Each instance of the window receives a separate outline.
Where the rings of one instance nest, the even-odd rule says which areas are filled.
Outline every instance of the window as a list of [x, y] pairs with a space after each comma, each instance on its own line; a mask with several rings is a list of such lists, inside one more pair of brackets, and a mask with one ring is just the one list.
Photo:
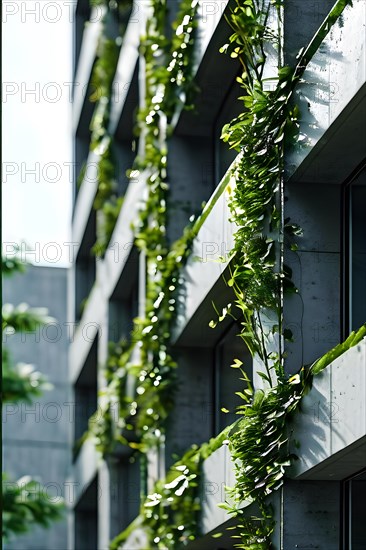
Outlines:
[[85, 490], [75, 508], [75, 548], [79, 550], [97, 550], [98, 530], [98, 496], [98, 477], [96, 476], [90, 485]]
[[357, 330], [362, 324], [366, 322], [366, 166], [364, 162], [363, 165], [356, 170], [344, 187], [344, 205], [345, 210], [344, 215], [344, 283], [343, 287], [344, 293], [344, 298], [345, 336], [352, 330]]
[[216, 184], [218, 184], [224, 176], [229, 167], [236, 157], [238, 153], [235, 149], [230, 149], [227, 143], [224, 143], [221, 139], [221, 135], [223, 126], [241, 114], [243, 109], [242, 102], [237, 99], [242, 95], [242, 91], [238, 83], [234, 81], [229, 89], [215, 121], [215, 148]]
[[113, 293], [110, 298], [109, 305], [109, 329], [108, 340], [116, 343], [122, 340], [126, 342], [130, 340], [133, 327], [133, 320], [138, 314], [138, 269], [139, 255], [137, 249], [128, 246], [126, 250], [128, 257], [124, 268]]
[[138, 514], [140, 505], [140, 483], [141, 479], [140, 472], [141, 467], [139, 457], [133, 457], [129, 451], [125, 449], [121, 449], [121, 454], [114, 453], [114, 455], [109, 457], [108, 462], [110, 486], [110, 534], [111, 538], [115, 537], [131, 523]]
[[343, 546], [344, 550], [364, 550], [366, 542], [366, 509], [365, 505], [366, 485], [366, 470], [363, 470], [362, 472], [343, 482], [343, 504], [344, 516], [343, 520], [344, 528], [344, 533]]
[[95, 256], [92, 254], [91, 249], [95, 242], [96, 238], [96, 216], [93, 208], [89, 215], [84, 235], [76, 258], [75, 265], [75, 321], [79, 322], [81, 318], [95, 280], [96, 274], [96, 263]]
[[[243, 362], [241, 366], [251, 380], [252, 378], [252, 358], [242, 339], [237, 335], [240, 331], [240, 325], [234, 322], [221, 339], [215, 348], [214, 373], [214, 433], [217, 434], [230, 424], [237, 420], [236, 409], [239, 405], [243, 405], [244, 401], [234, 392], [243, 391], [246, 387], [246, 383], [239, 379], [243, 376], [239, 369], [230, 367], [236, 358]], [[230, 411], [226, 414], [222, 409]]]
[[90, 350], [84, 365], [74, 386], [75, 405], [74, 448], [74, 460], [76, 459], [80, 448], [80, 439], [88, 429], [88, 424], [90, 417], [97, 411], [97, 379], [98, 335], [96, 338]]

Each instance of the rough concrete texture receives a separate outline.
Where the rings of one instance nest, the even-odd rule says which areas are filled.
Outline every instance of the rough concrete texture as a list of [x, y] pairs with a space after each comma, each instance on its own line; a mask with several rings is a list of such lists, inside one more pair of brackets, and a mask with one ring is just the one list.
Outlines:
[[[53, 385], [53, 390], [46, 392], [29, 405], [24, 403], [6, 404], [3, 408], [3, 429], [4, 461], [3, 468], [12, 480], [16, 480], [27, 474], [40, 479], [39, 489], [44, 498], [68, 497], [69, 488], [67, 478], [69, 474], [71, 455], [72, 405], [67, 364], [68, 333], [66, 323], [66, 270], [60, 268], [29, 266], [25, 274], [18, 274], [4, 281], [3, 290], [3, 302], [17, 304], [24, 302], [33, 307], [47, 307], [51, 316], [57, 321], [32, 334], [8, 336], [4, 343], [10, 350], [15, 362], [31, 363], [46, 376]], [[7, 550], [65, 550], [67, 546], [67, 518], [65, 513], [65, 520], [55, 524], [48, 530], [38, 528], [6, 545]]]

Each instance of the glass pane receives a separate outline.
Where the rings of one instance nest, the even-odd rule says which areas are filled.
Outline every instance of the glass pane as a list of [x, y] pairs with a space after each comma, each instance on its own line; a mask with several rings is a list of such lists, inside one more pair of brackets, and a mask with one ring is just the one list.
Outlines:
[[351, 544], [350, 546], [351, 550], [365, 550], [366, 546], [366, 472], [363, 472], [350, 481], [350, 532]]
[[221, 141], [221, 135], [223, 126], [238, 116], [242, 113], [242, 102], [238, 101], [238, 97], [243, 95], [238, 83], [234, 82], [230, 89], [218, 116], [215, 123], [215, 135], [216, 161], [217, 179], [216, 184], [219, 184], [229, 167], [236, 157], [238, 153], [235, 149], [230, 149], [228, 143]]
[[351, 261], [351, 324], [352, 330], [358, 329], [362, 324], [366, 322], [366, 170], [364, 170], [356, 180], [351, 184], [351, 243], [350, 241], [351, 253], [350, 257]]
[[[240, 328], [238, 324], [234, 324], [218, 346], [217, 362], [216, 369], [217, 374], [216, 389], [217, 402], [215, 407], [218, 412], [218, 416], [216, 424], [216, 432], [220, 431], [239, 418], [235, 413], [237, 406], [244, 404], [244, 401], [234, 393], [242, 390], [246, 388], [246, 383], [239, 379], [243, 376], [239, 369], [230, 367], [236, 358], [243, 362], [242, 368], [252, 380], [252, 359], [243, 341], [238, 335]], [[229, 410], [229, 413], [225, 413], [220, 410], [223, 408]]]

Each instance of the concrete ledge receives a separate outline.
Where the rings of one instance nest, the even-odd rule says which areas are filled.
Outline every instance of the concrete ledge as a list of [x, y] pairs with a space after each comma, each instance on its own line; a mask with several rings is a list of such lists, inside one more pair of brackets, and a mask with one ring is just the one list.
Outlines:
[[73, 340], [70, 345], [69, 360], [70, 378], [71, 384], [75, 384], [79, 376], [86, 359], [95, 339], [98, 338], [98, 333], [103, 323], [107, 304], [101, 295], [101, 289], [95, 283], [92, 289], [81, 320], [75, 332]]
[[[200, 550], [228, 548], [232, 548], [237, 540], [231, 537], [238, 534], [235, 530], [230, 530], [237, 525], [237, 519], [233, 518], [224, 510], [218, 507], [218, 504], [228, 499], [225, 489], [226, 486], [232, 487], [235, 483], [234, 469], [229, 450], [228, 445], [225, 444], [204, 461], [203, 468], [203, 476], [201, 488], [202, 492], [201, 503], [201, 521], [200, 530], [201, 536], [187, 545], [188, 550]], [[255, 503], [243, 502], [241, 507], [245, 509], [245, 516], [258, 515], [258, 508]], [[214, 538], [217, 534], [218, 538]]]
[[203, 0], [198, 7], [196, 40], [194, 49], [195, 63], [193, 71], [199, 91], [194, 100], [194, 110], [186, 110], [182, 109], [176, 114], [175, 121], [176, 126], [175, 130], [176, 134], [186, 136], [212, 136], [212, 115], [218, 112], [227, 92], [228, 88], [237, 75], [238, 67], [235, 62], [230, 63], [227, 57], [218, 51], [228, 40], [232, 32], [223, 15], [228, 15], [230, 8], [234, 7], [234, 2], [226, 0]]
[[113, 292], [129, 257], [134, 241], [134, 233], [131, 226], [133, 222], [137, 221], [139, 212], [146, 193], [146, 182], [143, 172], [138, 179], [132, 179], [129, 184], [125, 195], [122, 207], [103, 262], [98, 266], [98, 282], [103, 288], [103, 293], [109, 298]]
[[142, 6], [138, 2], [134, 2], [131, 14], [126, 31], [124, 35], [115, 76], [112, 87], [113, 93], [110, 116], [109, 131], [112, 136], [115, 132], [123, 110], [126, 104], [127, 95], [131, 86], [139, 55], [138, 51], [140, 36], [140, 28], [139, 11]]
[[224, 12], [229, 4], [229, 0], [204, 0], [200, 2], [198, 9], [198, 13], [197, 36], [195, 44], [195, 61], [197, 69], [202, 62], [204, 55], [222, 17]]
[[201, 502], [202, 506], [201, 517], [201, 531], [204, 535], [212, 531], [230, 519], [229, 514], [223, 509], [218, 507], [218, 504], [225, 502], [226, 498], [225, 486], [234, 486], [235, 480], [233, 466], [229, 452], [228, 445], [225, 444], [217, 450], [209, 457], [205, 460], [203, 465], [202, 496]]
[[300, 449], [293, 451], [299, 455], [299, 460], [293, 465], [292, 474], [295, 478], [307, 479], [340, 480], [365, 467], [366, 447], [366, 338], [361, 343], [346, 352], [314, 379], [313, 387], [309, 394], [302, 401], [302, 413], [295, 418], [294, 425], [294, 438], [300, 442]]
[[98, 169], [97, 164], [99, 161], [100, 156], [90, 151], [86, 165], [86, 174], [80, 186], [75, 205], [72, 227], [73, 245], [75, 245], [75, 249], [73, 252], [73, 257], [76, 258], [82, 241], [84, 236], [90, 214], [93, 208], [93, 204], [98, 186]]
[[96, 450], [94, 444], [91, 440], [87, 439], [82, 446], [79, 453], [76, 461], [72, 468], [71, 480], [74, 485], [73, 501], [69, 503], [75, 507], [85, 491], [97, 474], [98, 468], [98, 462], [100, 455]]
[[[209, 548], [221, 547], [223, 542], [227, 544], [233, 541], [229, 536], [234, 533], [230, 531], [225, 532], [225, 528], [235, 523], [225, 511], [217, 506], [221, 502], [225, 502], [225, 486], [234, 484], [234, 477], [230, 454], [227, 445], [223, 445], [208, 458], [204, 462], [203, 467], [201, 487], [202, 494], [201, 503], [202, 507], [201, 512], [201, 524], [200, 528], [201, 536], [186, 546], [191, 550], [206, 550]], [[147, 539], [143, 529], [139, 526], [139, 518], [135, 519], [135, 527], [132, 531], [130, 536], [122, 547], [126, 550], [129, 550], [145, 548], [147, 544]], [[223, 533], [223, 537], [216, 541], [211, 536], [219, 531]]]
[[94, 7], [91, 13], [90, 21], [86, 25], [84, 30], [82, 44], [75, 79], [72, 122], [74, 135], [79, 125], [81, 115], [86, 96], [88, 85], [91, 77], [91, 73], [97, 52], [98, 40], [102, 27], [102, 6]]
[[[220, 185], [224, 184], [224, 191], [217, 199], [194, 240], [191, 254], [185, 267], [182, 271], [182, 275], [184, 282], [182, 292], [184, 296], [179, 307], [177, 319], [173, 332], [173, 342], [177, 343], [182, 334], [201, 305], [216, 283], [219, 282], [229, 262], [227, 256], [233, 247], [235, 226], [229, 221], [230, 213], [228, 202], [229, 198], [226, 188], [229, 183], [229, 171]], [[210, 315], [214, 316], [213, 308]], [[210, 208], [210, 201], [206, 207]], [[216, 197], [212, 195], [211, 200]]]
[[[365, 0], [355, 0], [352, 7], [347, 7], [338, 21], [327, 36], [309, 64], [296, 91], [296, 100], [300, 108], [300, 132], [305, 136], [307, 144], [293, 148], [286, 157], [286, 176], [295, 180], [310, 181], [314, 180], [335, 182], [344, 179], [360, 160], [354, 157], [364, 155], [366, 131], [364, 127], [365, 111], [364, 93], [359, 96], [366, 80], [366, 51], [365, 47], [366, 5]], [[316, 161], [316, 156], [323, 150], [328, 150], [325, 174], [323, 170]], [[347, 135], [337, 141], [335, 131], [339, 125], [344, 125], [344, 131]], [[349, 154], [344, 155], [344, 143], [347, 143]], [[334, 162], [341, 165], [338, 170], [333, 168]], [[340, 155], [334, 150], [339, 148]], [[354, 113], [355, 109], [363, 112]]]

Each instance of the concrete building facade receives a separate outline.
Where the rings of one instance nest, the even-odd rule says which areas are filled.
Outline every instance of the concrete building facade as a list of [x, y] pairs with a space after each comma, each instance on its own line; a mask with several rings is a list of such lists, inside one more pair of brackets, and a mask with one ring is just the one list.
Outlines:
[[[230, 267], [226, 255], [232, 250], [235, 227], [230, 221], [227, 188], [235, 155], [220, 140], [222, 126], [240, 113], [238, 77], [240, 67], [218, 51], [232, 33], [224, 17], [229, 14], [231, 3], [202, 1], [199, 8], [194, 72], [197, 88], [194, 111], [178, 111], [169, 143], [168, 164], [172, 211], [168, 228], [170, 241], [180, 236], [190, 214], [200, 209], [201, 202], [208, 202], [207, 214], [193, 242], [191, 253], [182, 271], [182, 298], [170, 342], [176, 360], [179, 388], [167, 427], [165, 448], [148, 460], [146, 479], [140, 476], [141, 461], [127, 448], [102, 458], [89, 438], [74, 453], [71, 479], [76, 489], [68, 542], [70, 550], [102, 550], [138, 516], [142, 481], [151, 489], [153, 480], [164, 476], [166, 470], [192, 443], [200, 444], [216, 435], [236, 418], [219, 411], [224, 407], [235, 409], [237, 380], [227, 366], [239, 355], [256, 386], [256, 367], [246, 347], [237, 337], [239, 322], [226, 320], [213, 330], [208, 325], [214, 314], [212, 302], [219, 311], [233, 298], [223, 279]], [[312, 57], [296, 89], [301, 134], [307, 137], [307, 145], [285, 151], [285, 215], [304, 228], [298, 250], [285, 253], [298, 293], [284, 300], [284, 323], [293, 333], [293, 342], [287, 344], [286, 372], [295, 373], [300, 365], [311, 364], [366, 321], [366, 251], [365, 247], [366, 173], [366, 51], [365, 47], [366, 1], [356, 0], [347, 7]], [[135, 2], [123, 20], [108, 19], [109, 34], [115, 40], [123, 29], [109, 115], [108, 132], [113, 138], [118, 170], [118, 191], [125, 198], [104, 258], [96, 259], [89, 253], [96, 239], [98, 216], [93, 207], [99, 180], [85, 176], [75, 194], [72, 241], [78, 244], [69, 282], [69, 321], [78, 324], [69, 352], [70, 375], [77, 410], [74, 434], [76, 442], [88, 428], [88, 419], [98, 408], [105, 383], [103, 367], [108, 359], [108, 343], [129, 335], [133, 318], [143, 307], [146, 279], [143, 254], [137, 249], [131, 224], [137, 220], [146, 188], [144, 178], [128, 179], [124, 172], [131, 167], [139, 145], [134, 147], [133, 116], [144, 97], [144, 60], [138, 44], [150, 13], [146, 2]], [[315, 380], [292, 430], [300, 445], [299, 457], [274, 499], [277, 523], [272, 544], [279, 549], [306, 548], [366, 550], [364, 495], [366, 484], [366, 344], [364, 340], [330, 364]], [[88, 150], [93, 106], [87, 99], [92, 90], [92, 77], [107, 4], [90, 5], [84, 0], [78, 0], [75, 15], [75, 78], [73, 124], [76, 166], [92, 168], [98, 161], [98, 149]], [[235, 481], [228, 447], [224, 445], [203, 462], [203, 477], [206, 490], [201, 500], [200, 536], [186, 547], [193, 549], [227, 549], [235, 547], [228, 533], [216, 541], [211, 534], [225, 529], [231, 520], [217, 504], [225, 499], [225, 487]], [[292, 0], [284, 4], [282, 25], [285, 63], [294, 64], [297, 52], [308, 45], [336, 2], [329, 0], [317, 4]], [[142, 534], [133, 534], [123, 548], [147, 548]]]
[[[22, 363], [31, 364], [46, 377], [52, 388], [30, 403], [4, 403], [3, 408], [3, 469], [11, 483], [29, 475], [38, 482], [39, 497], [50, 502], [56, 502], [63, 498], [69, 503], [73, 488], [68, 483], [71, 465], [71, 438], [73, 422], [73, 406], [68, 373], [68, 357], [69, 331], [66, 314], [67, 270], [63, 268], [46, 267], [29, 265], [24, 273], [18, 273], [3, 282], [3, 304], [27, 304], [32, 308], [47, 307], [49, 315], [55, 320], [30, 333], [3, 334], [3, 345], [7, 347], [15, 364]], [[66, 510], [63, 520], [52, 524], [48, 530], [35, 526], [26, 534], [9, 541], [5, 547], [10, 550], [32, 549], [42, 550], [51, 549], [66, 550], [68, 535], [68, 511]]]

